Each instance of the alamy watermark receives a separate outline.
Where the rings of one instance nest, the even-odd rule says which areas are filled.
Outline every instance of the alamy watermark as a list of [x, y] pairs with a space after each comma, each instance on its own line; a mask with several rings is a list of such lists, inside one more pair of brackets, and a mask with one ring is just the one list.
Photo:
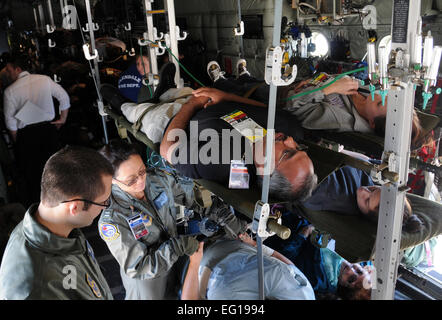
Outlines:
[[[189, 138], [186, 131], [182, 129], [172, 129], [166, 137], [167, 141], [176, 141], [169, 149], [168, 157], [173, 165], [180, 164], [200, 164], [204, 165], [213, 164], [230, 164], [232, 159], [242, 159], [245, 164], [265, 165], [265, 153], [263, 139], [265, 131], [261, 128], [250, 129], [248, 128], [242, 129], [240, 134], [236, 129], [222, 129], [221, 133], [214, 129], [208, 128], [198, 131], [198, 121], [190, 121], [189, 128]], [[243, 140], [251, 142], [244, 144]], [[269, 130], [265, 133], [269, 136]], [[275, 145], [273, 145], [273, 150], [275, 149]], [[254, 145], [252, 148], [252, 140]]]
[[77, 11], [75, 6], [71, 5], [68, 5], [63, 7], [63, 11], [62, 13], [63, 17], [63, 21], [62, 26], [64, 29], [71, 30], [76, 30], [77, 28]]
[[368, 30], [376, 29], [377, 25], [377, 14], [376, 7], [372, 5], [367, 5], [361, 10], [363, 13], [367, 13], [367, 14], [362, 20], [363, 29]]
[[62, 269], [63, 274], [67, 274], [63, 279], [63, 287], [66, 291], [71, 289], [76, 290], [77, 288], [77, 270], [75, 266], [71, 265], [67, 265]]

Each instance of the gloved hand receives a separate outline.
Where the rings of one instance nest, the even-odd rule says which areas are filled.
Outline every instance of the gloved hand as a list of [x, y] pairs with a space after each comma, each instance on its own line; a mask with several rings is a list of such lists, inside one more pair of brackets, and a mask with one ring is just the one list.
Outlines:
[[245, 233], [247, 229], [248, 224], [247, 222], [236, 217], [235, 218], [235, 219], [231, 221], [227, 224], [224, 227], [227, 236], [233, 239], [237, 239], [239, 235]]
[[189, 256], [196, 252], [199, 246], [199, 243], [194, 236], [188, 236], [182, 235], [178, 237], [183, 247], [183, 253]]
[[201, 233], [207, 237], [210, 237], [214, 235], [219, 229], [219, 225], [214, 221], [206, 217], [204, 217], [199, 223], [199, 229]]
[[238, 235], [244, 233], [247, 229], [247, 222], [236, 217], [231, 211], [229, 206], [222, 201], [222, 200], [215, 196], [212, 199], [212, 205], [205, 215], [210, 219], [218, 223], [222, 227], [223, 227], [228, 237], [233, 239], [237, 239]]

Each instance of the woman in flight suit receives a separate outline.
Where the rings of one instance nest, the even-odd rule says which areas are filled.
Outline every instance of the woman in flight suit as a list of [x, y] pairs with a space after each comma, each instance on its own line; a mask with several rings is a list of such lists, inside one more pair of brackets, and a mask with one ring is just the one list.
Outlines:
[[195, 201], [193, 181], [159, 169], [147, 170], [140, 156], [132, 146], [121, 141], [114, 141], [102, 148], [101, 153], [108, 159], [113, 166], [115, 171], [113, 178], [111, 200], [110, 207], [102, 212], [98, 225], [101, 238], [107, 243], [109, 249], [120, 265], [120, 272], [126, 292], [126, 299], [177, 299], [180, 287], [182, 268], [188, 256], [192, 255], [198, 248], [198, 242], [194, 237], [178, 234], [176, 221], [178, 210], [177, 206], [181, 205], [194, 210], [199, 214], [208, 218], [219, 225], [228, 238], [235, 239], [247, 229], [247, 222], [237, 218], [227, 205], [216, 197], [212, 196], [212, 205], [208, 208], [201, 208]]
[[126, 299], [176, 299], [178, 295], [176, 290], [180, 264], [176, 262], [182, 257], [193, 254], [198, 249], [198, 241], [192, 236], [178, 235], [176, 224], [176, 204], [188, 207], [193, 204], [193, 181], [180, 179], [160, 170], [148, 171], [140, 156], [132, 146], [121, 141], [115, 141], [104, 147], [100, 152], [114, 165], [115, 173], [113, 179], [110, 207], [102, 212], [98, 225], [101, 238], [105, 241], [109, 249], [120, 265], [120, 272], [126, 292]]

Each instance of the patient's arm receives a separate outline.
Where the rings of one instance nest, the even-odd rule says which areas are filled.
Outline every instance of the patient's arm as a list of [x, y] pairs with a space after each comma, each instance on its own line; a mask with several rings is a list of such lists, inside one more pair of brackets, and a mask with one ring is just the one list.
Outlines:
[[336, 93], [344, 95], [348, 95], [355, 94], [357, 93], [358, 85], [358, 81], [347, 76], [338, 80], [329, 86], [323, 89], [322, 90], [325, 95], [331, 94], [332, 93]]
[[272, 255], [272, 257], [276, 258], [281, 261], [288, 265], [292, 265], [295, 264], [286, 257], [277, 251], [275, 250]]
[[169, 125], [164, 135], [160, 145], [160, 155], [170, 163], [171, 163], [173, 153], [178, 146], [178, 136], [174, 139], [168, 139], [169, 133], [174, 130], [180, 129], [185, 130], [189, 124], [190, 120], [197, 111], [203, 108], [205, 104], [207, 104], [209, 98], [203, 97], [192, 97], [189, 101], [182, 106], [180, 110], [175, 116]]
[[198, 250], [190, 256], [189, 260], [190, 260], [187, 272], [184, 281], [182, 289], [181, 300], [199, 300], [199, 279], [198, 272], [200, 263], [203, 256], [203, 242], [200, 242]]
[[229, 101], [242, 103], [252, 105], [263, 107], [268, 106], [263, 103], [258, 101], [246, 98], [231, 93], [225, 92], [214, 88], [202, 87], [192, 92], [195, 97], [206, 97], [211, 99], [204, 107], [205, 108], [212, 105], [217, 104], [223, 101]]

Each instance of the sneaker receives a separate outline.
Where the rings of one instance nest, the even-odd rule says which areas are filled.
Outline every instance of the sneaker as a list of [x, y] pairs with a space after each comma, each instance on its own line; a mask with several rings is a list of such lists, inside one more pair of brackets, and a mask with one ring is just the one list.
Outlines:
[[209, 76], [214, 83], [220, 79], [226, 79], [224, 76], [225, 72], [223, 71], [221, 71], [221, 69], [219, 65], [216, 61], [210, 61], [207, 66], [207, 71]]
[[170, 62], [165, 64], [160, 68], [159, 73], [159, 83], [154, 93], [152, 98], [148, 101], [154, 103], [159, 102], [159, 99], [161, 95], [169, 89], [172, 88], [176, 88], [175, 79], [176, 67], [174, 63]]
[[247, 69], [247, 67], [246, 69], [247, 63], [245, 59], [242, 59], [238, 60], [236, 65], [237, 77], [239, 77], [245, 74], [249, 75], [250, 77], [250, 74]]
[[100, 93], [103, 99], [108, 102], [111, 107], [114, 111], [120, 115], [122, 115], [121, 109], [121, 105], [126, 102], [132, 102], [121, 94], [117, 87], [105, 83], [100, 86]]

